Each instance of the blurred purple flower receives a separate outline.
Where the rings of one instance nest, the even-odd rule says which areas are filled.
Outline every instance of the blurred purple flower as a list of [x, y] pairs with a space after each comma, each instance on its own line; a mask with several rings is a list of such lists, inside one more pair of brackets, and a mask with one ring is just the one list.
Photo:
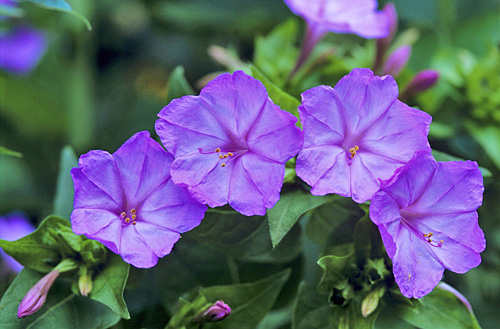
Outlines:
[[438, 71], [430, 69], [426, 70], [423, 70], [417, 73], [413, 78], [408, 84], [402, 93], [400, 99], [403, 100], [409, 99], [419, 93], [431, 88], [436, 84], [438, 80], [440, 75]]
[[23, 318], [36, 312], [43, 306], [46, 300], [47, 295], [52, 285], [59, 275], [61, 273], [57, 270], [53, 270], [48, 273], [33, 286], [26, 294], [22, 300], [18, 308], [18, 319]]
[[411, 160], [415, 151], [430, 149], [427, 138], [431, 117], [426, 113], [409, 107], [398, 100], [398, 86], [391, 76], [377, 77], [368, 69], [354, 69], [350, 74], [341, 79], [335, 87], [319, 86], [306, 91], [302, 95], [302, 105], [298, 108], [304, 129], [304, 145], [297, 159], [296, 174], [312, 187], [311, 193], [315, 195], [334, 193], [347, 197], [352, 197], [355, 202], [362, 203], [370, 199], [379, 190], [380, 180], [390, 179], [396, 170]]
[[174, 100], [158, 114], [159, 118], [156, 122], [156, 130], [165, 146], [175, 157], [171, 170], [172, 178], [176, 184], [187, 186], [192, 195], [201, 202], [212, 207], [222, 206], [228, 203], [236, 210], [245, 215], [264, 215], [279, 199], [285, 171], [285, 162], [294, 157], [301, 148], [303, 140], [302, 131], [295, 126], [297, 119], [292, 115], [282, 110], [271, 101], [262, 83], [239, 70], [233, 74], [225, 73], [208, 83], [198, 96], [186, 96]]
[[404, 67], [405, 67], [410, 57], [411, 53], [411, 45], [404, 45], [394, 50], [387, 59], [382, 70], [383, 75], [390, 75], [396, 78]]
[[175, 185], [170, 178], [170, 167], [173, 157], [168, 153], [144, 131], [137, 133], [126, 142], [112, 155], [105, 151], [95, 150], [81, 156], [78, 168], [73, 168], [71, 172], [75, 187], [74, 209], [71, 216], [73, 230], [78, 234], [84, 234], [89, 238], [98, 240], [114, 252], [121, 255], [125, 261], [137, 267], [146, 268], [155, 266], [159, 258], [169, 254], [174, 244], [180, 238], [180, 234], [190, 230], [199, 225], [206, 208], [191, 197], [186, 189]]
[[377, 0], [354, 0], [350, 1], [340, 0], [285, 0], [285, 2], [294, 14], [303, 17], [307, 24], [307, 27], [300, 55], [292, 75], [299, 69], [308, 57], [316, 45], [323, 37], [328, 32], [356, 34], [364, 38], [381, 38], [386, 37], [389, 33], [389, 20], [386, 14], [382, 11], [377, 11]]
[[28, 26], [18, 26], [5, 31], [0, 31], [0, 69], [15, 74], [26, 74], [36, 66], [41, 59], [45, 52], [47, 47], [47, 40], [43, 33], [35, 29]]
[[231, 310], [230, 306], [226, 304], [221, 300], [219, 300], [209, 307], [195, 316], [194, 321], [197, 322], [217, 322], [223, 320], [231, 314]]
[[370, 217], [379, 228], [387, 253], [392, 260], [395, 279], [403, 295], [409, 298], [419, 298], [429, 293], [440, 281], [445, 268], [453, 272], [464, 273], [480, 264], [481, 260], [479, 253], [485, 249], [485, 240], [483, 232], [478, 225], [477, 208], [482, 204], [483, 185], [481, 173], [476, 162], [468, 161], [436, 162], [429, 152], [418, 152], [408, 164], [397, 171], [393, 178], [383, 183], [381, 190], [374, 195], [370, 207]]
[[[0, 239], [9, 241], [13, 241], [21, 238], [33, 232], [35, 228], [29, 220], [23, 215], [19, 213], [13, 213], [4, 217], [0, 217]], [[0, 255], [5, 265], [12, 271], [17, 273], [24, 267], [10, 256], [8, 256], [0, 247]]]
[[397, 12], [395, 6], [391, 1], [384, 6], [382, 11], [386, 14], [389, 22], [389, 33], [386, 37], [377, 39], [376, 44], [377, 44], [376, 49], [376, 56], [374, 66], [373, 68], [374, 72], [378, 72], [380, 66], [382, 65], [383, 59], [392, 42], [397, 31], [398, 25], [398, 17]]

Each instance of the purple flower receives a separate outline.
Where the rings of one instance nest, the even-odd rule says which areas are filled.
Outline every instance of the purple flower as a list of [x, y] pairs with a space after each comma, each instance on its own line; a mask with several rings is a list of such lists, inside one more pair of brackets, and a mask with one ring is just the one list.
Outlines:
[[158, 258], [169, 254], [176, 241], [180, 238], [180, 234], [190, 230], [199, 224], [207, 208], [192, 199], [187, 190], [174, 184], [170, 178], [169, 172], [173, 157], [168, 153], [144, 131], [136, 134], [127, 141], [112, 155], [105, 151], [95, 150], [81, 156], [78, 168], [73, 168], [71, 172], [75, 187], [74, 209], [71, 216], [73, 230], [78, 234], [84, 234], [89, 238], [98, 240], [114, 252], [121, 255], [125, 261], [137, 267], [148, 268], [156, 265]]
[[230, 306], [226, 304], [221, 300], [219, 300], [209, 307], [195, 316], [194, 321], [197, 322], [217, 322], [223, 320], [231, 314], [231, 310]]
[[397, 77], [401, 71], [406, 65], [410, 57], [411, 53], [411, 45], [404, 45], [394, 50], [387, 59], [385, 63], [382, 71], [384, 75], [390, 75], [394, 77]]
[[47, 41], [43, 33], [37, 30], [27, 26], [19, 26], [8, 30], [0, 32], [0, 69], [7, 71], [14, 74], [26, 74], [36, 66], [44, 54], [47, 47]]
[[[17, 213], [13, 213], [4, 217], [0, 217], [0, 239], [9, 241], [13, 241], [23, 237], [33, 232], [35, 228], [29, 220], [24, 215]], [[10, 270], [17, 273], [24, 267], [19, 263], [10, 256], [9, 256], [0, 248], [0, 257]]]
[[284, 0], [293, 13], [304, 18], [307, 24], [306, 34], [305, 34], [301, 52], [295, 68], [291, 75], [292, 75], [301, 67], [312, 51], [315, 46], [323, 37], [328, 32], [356, 34], [365, 38], [381, 38], [386, 37], [389, 33], [389, 21], [386, 13], [377, 10], [377, 0], [355, 0], [351, 1], [339, 0]]
[[398, 170], [393, 178], [383, 183], [380, 191], [374, 195], [370, 207], [370, 217], [379, 228], [387, 253], [392, 260], [395, 279], [403, 295], [407, 297], [419, 298], [429, 293], [439, 283], [445, 268], [454, 272], [463, 273], [480, 264], [481, 258], [479, 254], [485, 247], [484, 235], [478, 224], [478, 215], [476, 211], [482, 202], [483, 185], [481, 173], [476, 162], [468, 161], [436, 162], [428, 152], [418, 152], [408, 164]]
[[174, 100], [158, 114], [159, 118], [156, 123], [156, 130], [167, 150], [173, 154], [175, 159], [171, 167], [172, 178], [176, 184], [187, 186], [192, 195], [201, 202], [212, 207], [222, 206], [228, 203], [236, 210], [245, 215], [264, 215], [267, 208], [271, 208], [279, 199], [285, 171], [285, 162], [295, 156], [301, 148], [303, 139], [302, 131], [294, 125], [297, 120], [293, 115], [282, 110], [271, 101], [262, 83], [239, 70], [233, 74], [225, 73], [208, 83], [198, 96], [186, 96]]
[[398, 100], [398, 87], [391, 76], [377, 77], [368, 69], [355, 69], [341, 80], [334, 89], [328, 86], [319, 86], [302, 93], [302, 105], [298, 108], [304, 129], [304, 146], [297, 157], [296, 174], [312, 187], [311, 194], [322, 195], [333, 193], [352, 198], [355, 202], [362, 203], [368, 200], [379, 190], [380, 180], [386, 180], [392, 177], [396, 169], [407, 163], [416, 151], [429, 148], [427, 137], [431, 117], [424, 112], [409, 107]]
[[38, 311], [44, 304], [46, 300], [48, 292], [52, 285], [59, 275], [61, 273], [57, 270], [53, 270], [47, 274], [41, 279], [30, 289], [22, 300], [18, 308], [18, 318], [22, 318], [32, 314]]

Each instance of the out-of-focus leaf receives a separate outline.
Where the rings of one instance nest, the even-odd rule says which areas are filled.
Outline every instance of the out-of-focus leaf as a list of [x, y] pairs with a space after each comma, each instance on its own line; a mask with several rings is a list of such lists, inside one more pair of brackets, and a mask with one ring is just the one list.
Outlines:
[[70, 173], [71, 169], [78, 166], [78, 161], [72, 146], [65, 146], [61, 153], [59, 165], [59, 170], [56, 188], [56, 195], [54, 200], [53, 209], [54, 214], [61, 217], [69, 220], [73, 208], [74, 192], [73, 182]]
[[239, 260], [251, 262], [274, 262], [283, 263], [295, 259], [300, 252], [300, 227], [296, 226], [290, 231], [276, 248], [273, 248], [269, 232], [269, 227], [265, 217], [256, 216], [250, 217], [245, 216], [238, 213], [233, 210], [214, 210], [207, 211], [201, 225], [196, 228], [190, 233], [192, 237], [218, 250]]
[[24, 11], [20, 8], [13, 6], [0, 4], [0, 17], [7, 17], [20, 18], [24, 16]]
[[71, 6], [67, 2], [63, 0], [24, 0], [33, 3], [37, 5], [51, 10], [55, 10], [68, 13], [73, 15], [84, 23], [89, 32], [92, 30], [91, 25], [87, 18], [86, 18], [81, 14], [73, 10]]
[[0, 146], [0, 155], [13, 156], [13, 157], [22, 158], [22, 153], [11, 150], [6, 148], [2, 146]]
[[287, 81], [288, 77], [294, 66], [298, 54], [298, 50], [295, 46], [295, 42], [297, 38], [298, 28], [298, 22], [295, 17], [290, 19], [276, 27], [270, 34], [264, 37], [261, 36], [256, 38], [253, 62], [257, 68], [263, 72], [274, 83], [279, 87], [283, 87]]
[[330, 306], [327, 301], [327, 296], [318, 294], [315, 287], [303, 281], [299, 287], [299, 288], [295, 302], [294, 302], [292, 318], [292, 329], [322, 329], [331, 328], [330, 321], [332, 311]]
[[276, 105], [280, 106], [280, 108], [294, 115], [297, 119], [297, 126], [302, 127], [299, 119], [298, 106], [300, 106], [300, 102], [294, 97], [290, 95], [284, 91], [272, 82], [261, 72], [254, 66], [251, 66], [252, 73], [253, 77], [257, 79], [263, 83], [266, 88], [270, 98], [271, 98]]
[[267, 215], [269, 220], [269, 227], [273, 249], [280, 243], [283, 238], [304, 213], [321, 205], [331, 200], [331, 196], [315, 196], [309, 193], [304, 192], [300, 190], [282, 194], [280, 199], [275, 206], [267, 211]]
[[128, 277], [130, 265], [124, 262], [119, 255], [112, 253], [111, 252], [103, 270], [97, 274], [93, 280], [93, 288], [89, 296], [90, 298], [108, 306], [111, 310], [125, 319], [129, 319], [130, 317], [126, 304], [123, 298], [123, 294]]
[[497, 167], [500, 169], [500, 129], [494, 126], [480, 127], [474, 124], [470, 123], [466, 125], [466, 126], [469, 131], [474, 138], [483, 148], [486, 153]]
[[389, 306], [397, 315], [410, 324], [419, 328], [426, 329], [481, 329], [473, 313], [469, 312], [465, 304], [460, 301], [455, 295], [448, 291], [440, 289], [434, 289], [431, 293], [417, 300], [413, 300], [413, 306], [408, 303], [396, 303], [395, 300]]
[[57, 279], [48, 294], [47, 300], [42, 308], [34, 314], [22, 319], [17, 319], [17, 312], [19, 304], [29, 289], [39, 280], [43, 277], [43, 274], [25, 268], [21, 271], [3, 296], [0, 302], [0, 327], [3, 329], [22, 329], [27, 328], [48, 329], [61, 328], [90, 329], [103, 329], [108, 328], [118, 322], [120, 317], [108, 308], [97, 302], [71, 293], [69, 285], [61, 279]]
[[282, 287], [287, 280], [290, 274], [290, 270], [284, 270], [264, 279], [249, 283], [201, 288], [197, 291], [191, 293], [187, 300], [192, 300], [190, 309], [185, 300], [178, 309], [182, 314], [173, 317], [166, 329], [183, 328], [198, 328], [199, 324], [192, 323], [192, 318], [198, 313], [204, 310], [207, 304], [206, 303], [212, 304], [218, 300], [221, 300], [231, 307], [231, 314], [222, 321], [213, 323], [206, 322], [202, 325], [204, 329], [218, 328], [225, 329], [235, 328], [246, 329], [254, 329], [269, 311], [274, 304], [280, 292]]
[[189, 84], [185, 76], [184, 69], [182, 66], [177, 66], [172, 72], [169, 77], [168, 82], [168, 89], [166, 103], [168, 104], [172, 99], [179, 98], [186, 95], [194, 95], [195, 93], [191, 86]]
[[335, 288], [340, 290], [344, 288], [347, 282], [347, 278], [349, 269], [349, 265], [353, 263], [354, 259], [353, 254], [341, 255], [343, 256], [330, 255], [322, 257], [318, 260], [318, 264], [323, 268], [324, 272], [319, 284], [318, 285], [318, 289], [319, 291], [327, 293], [331, 291], [331, 289]]
[[[447, 154], [433, 149], [432, 154], [436, 161], [440, 161], [444, 162], [451, 161], [465, 161], [464, 159]], [[491, 171], [488, 169], [483, 167], [479, 167], [483, 177], [491, 177], [492, 175]]]

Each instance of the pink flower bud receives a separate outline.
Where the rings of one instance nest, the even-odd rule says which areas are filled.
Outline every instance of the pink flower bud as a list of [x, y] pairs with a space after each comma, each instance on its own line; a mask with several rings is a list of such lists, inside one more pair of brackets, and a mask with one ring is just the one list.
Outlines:
[[394, 77], [397, 77], [401, 71], [406, 65], [408, 61], [411, 54], [411, 46], [405, 45], [400, 47], [393, 51], [386, 61], [384, 67], [382, 71], [384, 76], [388, 74]]
[[18, 308], [18, 318], [22, 318], [32, 314], [39, 310], [42, 307], [46, 300], [48, 292], [53, 283], [60, 273], [58, 270], [53, 270], [47, 274], [34, 285], [27, 293], [21, 302]]
[[440, 75], [438, 71], [429, 69], [430, 70], [423, 70], [417, 73], [409, 83], [401, 95], [400, 100], [408, 99], [415, 95], [428, 89], [434, 86], [439, 78]]
[[224, 319], [231, 314], [231, 308], [221, 300], [217, 301], [211, 306], [206, 309], [195, 316], [194, 321], [197, 322], [215, 322], [220, 321]]

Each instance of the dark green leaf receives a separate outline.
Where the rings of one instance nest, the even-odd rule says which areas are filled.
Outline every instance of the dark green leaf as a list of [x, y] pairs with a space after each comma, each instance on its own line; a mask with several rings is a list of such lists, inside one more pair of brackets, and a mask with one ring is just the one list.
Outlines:
[[24, 16], [24, 11], [20, 8], [0, 4], [0, 17], [11, 17], [20, 18]]
[[476, 125], [472, 124], [468, 124], [467, 127], [469, 131], [473, 137], [482, 147], [486, 153], [497, 167], [500, 169], [500, 130], [494, 126], [480, 127]]
[[91, 31], [92, 29], [90, 22], [81, 14], [72, 10], [71, 6], [67, 2], [63, 0], [24, 0], [33, 3], [37, 5], [51, 10], [55, 10], [68, 13], [73, 15], [84, 23], [88, 30]]
[[266, 88], [270, 98], [271, 98], [276, 105], [280, 106], [280, 108], [294, 115], [298, 120], [296, 125], [299, 127], [302, 127], [299, 120], [298, 106], [300, 106], [300, 101], [295, 98], [284, 91], [272, 82], [261, 72], [254, 66], [251, 66], [252, 73], [253, 77], [257, 79], [263, 83]]
[[185, 76], [184, 69], [182, 66], [177, 66], [172, 72], [169, 77], [168, 82], [168, 89], [166, 103], [170, 103], [174, 98], [179, 98], [186, 95], [194, 95], [195, 93], [191, 86], [189, 84]]
[[[440, 161], [444, 162], [451, 161], [465, 161], [464, 159], [447, 154], [433, 149], [432, 154], [436, 161]], [[488, 169], [483, 167], [479, 167], [483, 177], [491, 177], [492, 175], [491, 171]]]
[[22, 329], [26, 328], [37, 329], [71, 328], [80, 329], [87, 329], [107, 328], [113, 325], [119, 321], [120, 317], [99, 303], [83, 297], [75, 295], [71, 292], [68, 282], [61, 278], [57, 279], [48, 294], [47, 300], [42, 308], [35, 313], [23, 319], [17, 319], [17, 313], [18, 307], [25, 294], [35, 283], [43, 277], [43, 274], [25, 268], [18, 275], [3, 296], [0, 302], [0, 327], [3, 329]]
[[0, 155], [4, 155], [11, 156], [15, 157], [22, 158], [22, 153], [11, 150], [6, 148], [2, 146], [0, 146]]
[[127, 307], [123, 298], [123, 294], [129, 273], [129, 265], [122, 260], [120, 256], [113, 253], [110, 254], [103, 270], [97, 274], [93, 280], [93, 289], [89, 296], [90, 298], [108, 306], [111, 310], [125, 319], [129, 319], [130, 317]]
[[297, 221], [304, 213], [332, 200], [331, 196], [315, 196], [300, 190], [282, 194], [279, 201], [275, 205], [273, 208], [268, 210], [267, 214], [269, 222], [269, 229], [273, 246], [273, 248], [277, 246]]
[[347, 255], [339, 256], [331, 255], [322, 257], [318, 260], [318, 264], [323, 268], [324, 272], [319, 284], [318, 285], [318, 290], [322, 292], [328, 293], [334, 288], [341, 290], [345, 288], [347, 283], [348, 274], [347, 272], [349, 267], [354, 261], [354, 254], [349, 254]]
[[296, 226], [285, 237], [278, 247], [273, 248], [269, 233], [269, 227], [265, 217], [257, 216], [248, 217], [240, 214], [232, 210], [208, 210], [201, 224], [189, 234], [196, 239], [218, 250], [239, 260], [251, 262], [287, 262], [297, 257], [300, 252], [300, 227]]
[[71, 169], [78, 166], [78, 160], [72, 147], [70, 146], [65, 146], [61, 153], [59, 166], [59, 170], [56, 188], [56, 195], [54, 201], [53, 210], [54, 214], [63, 218], [69, 219], [73, 208], [74, 192], [73, 181], [70, 173]]
[[406, 302], [397, 303], [394, 299], [390, 305], [390, 307], [397, 315], [410, 324], [419, 328], [426, 329], [478, 329], [480, 327], [473, 313], [469, 312], [466, 306], [451, 292], [440, 289], [434, 289], [431, 293], [417, 300], [413, 300], [413, 306]]
[[8, 254], [14, 258], [25, 267], [42, 272], [48, 272], [64, 258], [73, 256], [77, 253], [74, 248], [79, 248], [79, 243], [83, 238], [74, 234], [71, 229], [69, 222], [66, 220], [56, 216], [48, 216], [40, 225], [36, 231], [22, 238], [15, 241], [8, 241], [0, 240], [0, 247]]
[[294, 303], [294, 308], [292, 318], [292, 329], [316, 329], [331, 328], [330, 321], [332, 309], [327, 301], [327, 297], [325, 294], [321, 295], [317, 293], [315, 287], [303, 281], [299, 287], [296, 299]]

